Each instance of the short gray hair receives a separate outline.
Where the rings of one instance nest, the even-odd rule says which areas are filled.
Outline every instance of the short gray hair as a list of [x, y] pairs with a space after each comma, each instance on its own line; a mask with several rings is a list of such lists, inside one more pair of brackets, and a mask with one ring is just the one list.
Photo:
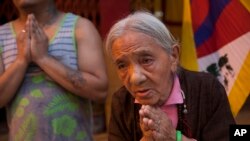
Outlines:
[[106, 51], [109, 55], [111, 52], [111, 48], [114, 41], [121, 36], [126, 31], [133, 31], [143, 33], [150, 36], [151, 37], [161, 46], [168, 52], [166, 53], [171, 53], [172, 51], [172, 47], [175, 45], [179, 45], [179, 43], [175, 40], [173, 36], [164, 24], [158, 19], [155, 16], [148, 12], [144, 11], [138, 11], [134, 13], [129, 15], [123, 19], [122, 19], [112, 26], [107, 36], [105, 45]]

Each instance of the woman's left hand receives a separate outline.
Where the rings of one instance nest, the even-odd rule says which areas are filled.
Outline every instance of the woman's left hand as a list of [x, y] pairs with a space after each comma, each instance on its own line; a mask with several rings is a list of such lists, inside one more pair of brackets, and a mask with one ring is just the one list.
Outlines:
[[37, 63], [38, 61], [42, 60], [42, 58], [47, 56], [48, 54], [48, 47], [49, 41], [47, 36], [43, 30], [39, 25], [33, 14], [29, 14], [28, 17], [28, 21], [27, 19], [28, 25], [28, 30], [31, 41], [31, 51], [32, 61]]

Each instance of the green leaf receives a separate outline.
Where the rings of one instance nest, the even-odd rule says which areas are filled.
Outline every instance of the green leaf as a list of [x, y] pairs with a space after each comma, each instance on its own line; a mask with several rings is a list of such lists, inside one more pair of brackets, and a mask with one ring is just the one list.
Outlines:
[[70, 116], [66, 115], [63, 116], [58, 118], [53, 119], [52, 122], [53, 132], [58, 135], [62, 135], [66, 137], [70, 137], [74, 132], [75, 128], [76, 128], [77, 124], [76, 120]]
[[36, 132], [37, 126], [37, 119], [33, 113], [30, 113], [24, 120], [23, 124], [22, 124], [17, 132], [16, 136], [14, 138], [15, 141], [34, 141], [34, 139], [33, 139]]
[[48, 107], [47, 105], [44, 111], [44, 115], [47, 116], [49, 116], [56, 113], [67, 110], [67, 111], [71, 111], [72, 112], [77, 110], [78, 108], [79, 110], [79, 105], [77, 101], [73, 96], [66, 94], [58, 94], [60, 95], [56, 95], [48, 105]]
[[42, 82], [42, 80], [43, 82], [45, 78], [44, 74], [40, 75], [37, 75], [32, 77], [32, 82], [37, 84]]
[[43, 94], [41, 90], [39, 89], [33, 89], [31, 92], [31, 96], [37, 98], [42, 98], [43, 96]]

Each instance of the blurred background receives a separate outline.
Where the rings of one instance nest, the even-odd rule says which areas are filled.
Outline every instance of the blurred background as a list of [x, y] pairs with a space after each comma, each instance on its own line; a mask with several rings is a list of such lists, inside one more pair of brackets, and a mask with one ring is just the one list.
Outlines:
[[[111, 26], [118, 20], [124, 17], [130, 13], [137, 10], [146, 10], [151, 12], [163, 22], [170, 30], [176, 39], [180, 41], [182, 50], [181, 59], [181, 65], [191, 70], [206, 71], [215, 74], [221, 81], [227, 90], [233, 113], [238, 124], [250, 124], [250, 100], [249, 96], [250, 90], [250, 70], [249, 47], [238, 48], [234, 48], [225, 53], [223, 50], [229, 44], [233, 42], [237, 39], [243, 36], [249, 37], [250, 31], [250, 2], [246, 0], [213, 0], [209, 2], [208, 0], [201, 1], [197, 0], [192, 0], [192, 4], [189, 0], [124, 0], [120, 1], [112, 0], [55, 0], [59, 9], [66, 12], [71, 12], [91, 20], [96, 26], [104, 41], [107, 33]], [[106, 103], [102, 104], [93, 103], [94, 119], [94, 132], [96, 141], [107, 141], [107, 132], [110, 115], [110, 108], [113, 92], [117, 90], [121, 85], [110, 59], [106, 56], [106, 62], [108, 67], [109, 83], [109, 89]], [[12, 0], [0, 0], [0, 26], [5, 23], [16, 18], [17, 10], [13, 7]], [[0, 141], [7, 141], [8, 131], [5, 115], [5, 108], [0, 109]], [[241, 66], [234, 67], [233, 63], [229, 64], [232, 57], [246, 55], [241, 60], [235, 61]], [[246, 38], [240, 46], [249, 46], [250, 38]], [[211, 62], [209, 55], [217, 56], [217, 61]], [[222, 73], [223, 67], [228, 72], [234, 72], [234, 75], [230, 77], [229, 73]], [[243, 55], [231, 53], [236, 51], [239, 52], [244, 51]], [[219, 30], [225, 26], [230, 25], [228, 29]], [[235, 27], [235, 31], [228, 33]], [[237, 14], [235, 10], [242, 12]], [[238, 35], [236, 36], [226, 36], [224, 35]], [[199, 43], [199, 37], [203, 42]], [[205, 61], [210, 59], [210, 63]], [[209, 51], [204, 53], [204, 50]], [[235, 87], [240, 85], [240, 88]], [[240, 29], [241, 26], [245, 28]], [[239, 79], [243, 77], [244, 80]]]

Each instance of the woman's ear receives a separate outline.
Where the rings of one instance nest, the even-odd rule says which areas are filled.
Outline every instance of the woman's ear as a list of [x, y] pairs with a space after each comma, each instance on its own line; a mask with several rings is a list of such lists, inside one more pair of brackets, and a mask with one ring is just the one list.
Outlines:
[[176, 72], [177, 68], [179, 64], [179, 53], [180, 55], [179, 51], [180, 51], [179, 45], [173, 45], [171, 55], [171, 68], [172, 72]]

